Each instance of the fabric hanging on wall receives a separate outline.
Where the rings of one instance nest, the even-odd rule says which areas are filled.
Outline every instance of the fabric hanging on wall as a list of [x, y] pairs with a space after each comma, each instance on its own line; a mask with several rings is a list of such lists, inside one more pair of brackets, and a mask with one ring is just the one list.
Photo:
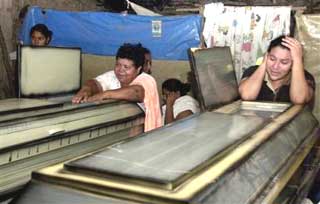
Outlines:
[[137, 14], [138, 15], [153, 16], [161, 16], [160, 14], [156, 13], [151, 10], [145, 8], [135, 3], [131, 2], [127, 0], [131, 7]]
[[88, 54], [114, 56], [120, 46], [124, 43], [142, 43], [142, 45], [151, 50], [153, 59], [166, 60], [188, 60], [187, 50], [191, 47], [197, 47], [200, 45], [201, 25], [202, 17], [199, 15], [173, 16], [153, 16], [125, 15], [117, 13], [99, 12], [75, 12], [50, 9], [43, 9], [39, 7], [30, 7], [21, 29], [20, 38], [26, 46], [31, 43], [29, 34], [30, 30], [35, 24], [40, 23], [46, 24], [53, 33], [52, 40], [49, 45], [51, 46], [74, 47], [80, 47], [83, 53]]
[[216, 46], [220, 47], [225, 46], [230, 46], [232, 54], [238, 82], [244, 70], [250, 66], [255, 65], [257, 58], [261, 57], [266, 51], [271, 40], [282, 34], [288, 34], [290, 27], [290, 19], [291, 7], [264, 7], [260, 6], [256, 7], [244, 7], [224, 6], [223, 3], [213, 3], [205, 5], [204, 13], [205, 21], [203, 35], [208, 48]]
[[297, 28], [297, 37], [303, 45], [304, 49], [304, 61], [305, 69], [312, 73], [315, 79], [316, 83], [316, 88], [314, 108], [313, 112], [316, 117], [320, 122], [320, 61], [319, 57], [320, 49], [320, 14], [313, 14], [305, 15], [299, 14], [296, 16]]

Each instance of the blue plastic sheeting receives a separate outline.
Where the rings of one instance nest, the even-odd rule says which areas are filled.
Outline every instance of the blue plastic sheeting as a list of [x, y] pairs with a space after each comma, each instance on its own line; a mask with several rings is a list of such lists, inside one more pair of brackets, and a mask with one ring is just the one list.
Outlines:
[[43, 9], [38, 7], [32, 7], [29, 11], [24, 21], [20, 35], [20, 38], [24, 44], [30, 44], [31, 40], [29, 34], [31, 27], [38, 23], [45, 23], [53, 33], [53, 37], [50, 46], [77, 47], [81, 47], [83, 53], [102, 55], [114, 56], [119, 46], [126, 42], [129, 43], [140, 43], [151, 50], [154, 59], [179, 60], [188, 60], [187, 49], [191, 47], [198, 47], [200, 43], [201, 23], [201, 16], [197, 15], [177, 16], [148, 16], [124, 15], [116, 13], [100, 12], [70, 12], [47, 9]]

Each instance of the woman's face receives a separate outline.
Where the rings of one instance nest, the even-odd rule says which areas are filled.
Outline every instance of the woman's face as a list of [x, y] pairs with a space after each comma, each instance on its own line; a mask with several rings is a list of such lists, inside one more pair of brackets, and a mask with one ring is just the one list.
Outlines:
[[170, 93], [171, 92], [166, 89], [164, 87], [162, 90], [162, 99], [164, 104], [165, 104], [168, 96], [169, 96]]
[[46, 38], [42, 33], [38, 31], [34, 31], [31, 36], [31, 41], [32, 45], [37, 46], [46, 46], [48, 43], [49, 41], [50, 40]]
[[272, 48], [268, 55], [266, 64], [267, 68], [267, 72], [270, 80], [272, 81], [276, 81], [284, 79], [285, 77], [289, 75], [292, 65], [292, 59], [290, 51], [286, 49], [279, 46]]
[[181, 95], [180, 91], [170, 91], [165, 88], [163, 88], [162, 91], [162, 97], [163, 103], [166, 103], [167, 100], [171, 100], [175, 101], [177, 98], [181, 97]]
[[115, 67], [114, 69], [116, 77], [117, 77], [121, 84], [121, 86], [127, 86], [139, 75], [141, 68], [140, 66], [138, 69], [135, 66], [133, 61], [128, 59], [122, 58], [118, 58], [116, 61]]

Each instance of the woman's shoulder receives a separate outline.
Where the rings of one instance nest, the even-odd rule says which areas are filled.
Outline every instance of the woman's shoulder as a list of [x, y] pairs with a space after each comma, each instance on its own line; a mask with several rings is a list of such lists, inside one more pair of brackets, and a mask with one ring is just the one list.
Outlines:
[[144, 73], [139, 74], [133, 81], [132, 84], [142, 83], [143, 84], [152, 84], [156, 85], [156, 81], [155, 80], [153, 76], [152, 78], [152, 76], [148, 74], [143, 72]]
[[189, 95], [185, 95], [180, 97], [175, 101], [178, 103], [189, 103], [198, 104], [198, 101]]
[[96, 78], [100, 77], [101, 79], [101, 77], [106, 78], [116, 78], [116, 76], [114, 70], [109, 70], [111, 71], [107, 71], [97, 76]]
[[136, 77], [137, 78], [141, 78], [149, 80], [155, 80], [154, 77], [149, 74], [148, 74], [144, 72], [143, 72]]
[[174, 110], [177, 114], [181, 112], [186, 110], [190, 110], [194, 113], [196, 113], [200, 111], [199, 104], [197, 100], [192, 97], [188, 95], [185, 95], [180, 97], [175, 101], [174, 106]]
[[244, 70], [242, 75], [242, 79], [250, 76], [256, 71], [259, 66], [257, 65], [253, 65], [255, 66], [251, 66]]

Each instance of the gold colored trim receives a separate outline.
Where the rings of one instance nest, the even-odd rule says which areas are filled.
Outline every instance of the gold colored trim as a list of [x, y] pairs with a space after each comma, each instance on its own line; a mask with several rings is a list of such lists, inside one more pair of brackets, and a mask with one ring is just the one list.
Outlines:
[[203, 171], [192, 177], [172, 191], [150, 187], [136, 185], [136, 184], [117, 181], [105, 178], [99, 178], [92, 176], [84, 176], [78, 173], [71, 173], [63, 169], [63, 163], [40, 170], [34, 174], [35, 178], [59, 184], [67, 185], [100, 194], [126, 198], [138, 201], [153, 203], [186, 203], [197, 194], [200, 190], [213, 183], [233, 166], [257, 148], [261, 144], [267, 140], [286, 123], [287, 123], [303, 109], [303, 105], [295, 105], [285, 112], [272, 120], [266, 127], [250, 137], [247, 140], [240, 144], [232, 151]]
[[312, 137], [308, 140], [304, 142], [305, 145], [302, 150], [295, 154], [298, 154], [295, 159], [293, 163], [290, 164], [290, 168], [287, 168], [283, 170], [281, 170], [282, 175], [279, 175], [278, 179], [277, 180], [274, 184], [272, 188], [268, 191], [268, 193], [264, 199], [262, 200], [261, 204], [271, 204], [274, 202], [290, 179], [299, 167], [316, 142], [318, 138], [316, 134], [317, 134], [318, 129], [317, 129], [312, 133]]
[[226, 113], [226, 114], [230, 113], [234, 113], [240, 110], [252, 110], [265, 111], [278, 112], [282, 112], [289, 108], [292, 104], [288, 103], [282, 103], [276, 102], [278, 103], [271, 102], [243, 101], [239, 100], [224, 106], [213, 111], [215, 112], [222, 113]]

